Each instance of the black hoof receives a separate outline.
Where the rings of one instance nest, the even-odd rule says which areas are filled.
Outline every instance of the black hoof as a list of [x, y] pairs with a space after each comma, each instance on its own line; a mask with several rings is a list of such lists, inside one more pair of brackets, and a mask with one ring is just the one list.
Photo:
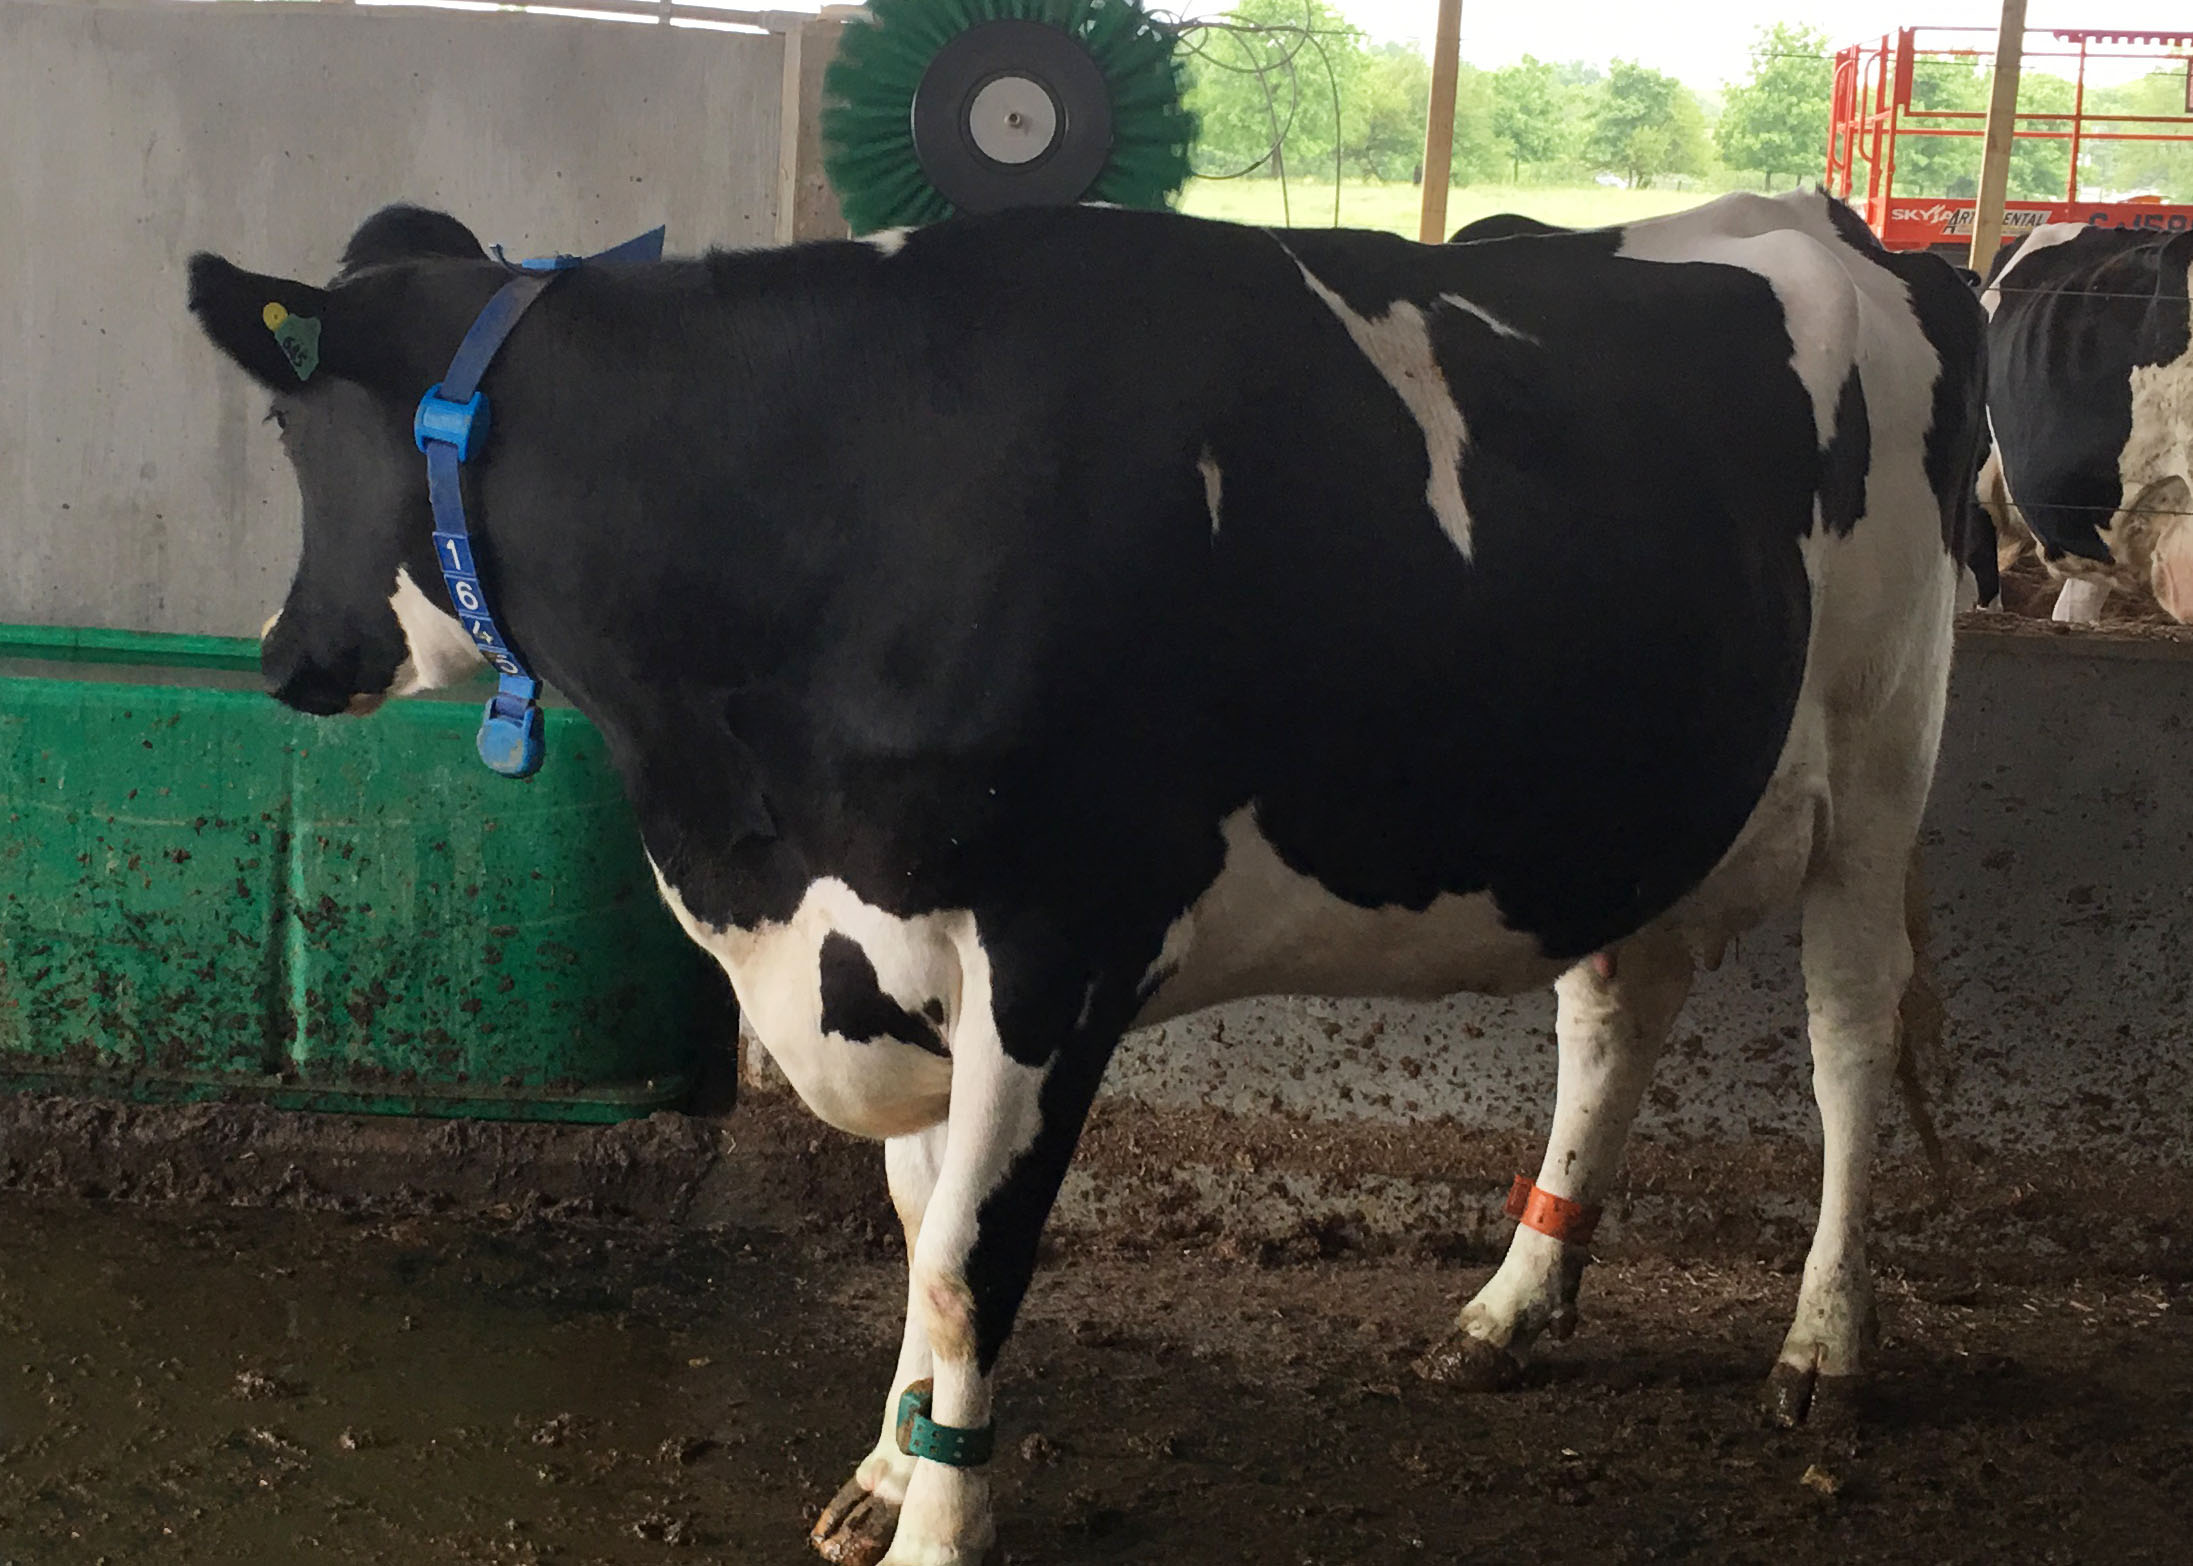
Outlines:
[[1763, 1396], [1768, 1415], [1779, 1425], [1791, 1429], [1802, 1425], [1824, 1430], [1837, 1428], [1856, 1422], [1862, 1377], [1821, 1375], [1813, 1368], [1777, 1362], [1770, 1373]]
[[1510, 1352], [1458, 1329], [1414, 1364], [1415, 1371], [1423, 1380], [1472, 1392], [1495, 1392], [1511, 1389], [1522, 1380], [1523, 1366]]

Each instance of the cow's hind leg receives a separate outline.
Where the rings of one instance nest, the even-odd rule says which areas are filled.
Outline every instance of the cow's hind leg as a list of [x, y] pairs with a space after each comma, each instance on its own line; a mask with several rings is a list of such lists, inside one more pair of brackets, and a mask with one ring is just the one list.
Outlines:
[[[1885, 808], [1856, 843], [1838, 842], [1804, 892], [1803, 955], [1816, 1098], [1823, 1128], [1823, 1183], [1818, 1227], [1805, 1265], [1796, 1314], [1768, 1383], [1769, 1408], [1784, 1423], [1800, 1423], [1829, 1388], [1859, 1376], [1879, 1331], [1864, 1236], [1879, 1119], [1897, 1069], [1899, 1013], [1913, 970], [1913, 950], [1905, 919], [1905, 884], [1917, 812]], [[1874, 814], [1847, 809], [1845, 819]]]
[[1895, 1077], [1900, 1053], [1899, 1025], [1915, 969], [1913, 930], [1924, 926], [1914, 847], [1933, 771], [1946, 696], [1946, 657], [1917, 667], [1881, 708], [1865, 718], [1853, 717], [1831, 770], [1832, 824], [1814, 859], [1802, 896], [1803, 960], [1816, 1099], [1822, 1123], [1823, 1177], [1818, 1227], [1805, 1265], [1796, 1313], [1768, 1383], [1768, 1407], [1783, 1422], [1796, 1423], [1815, 1411], [1816, 1399], [1861, 1374], [1878, 1329], [1864, 1233], [1881, 1110]]
[[[1677, 934], [1662, 929], [1641, 935], [1569, 971], [1557, 984], [1558, 1090], [1552, 1130], [1536, 1184], [1539, 1191], [1595, 1214], [1618, 1169], [1626, 1137], [1657, 1058], [1691, 985], [1694, 961]], [[1520, 1224], [1501, 1267], [1463, 1310], [1456, 1330], [1417, 1367], [1428, 1378], [1476, 1390], [1490, 1390], [1512, 1383], [1531, 1344], [1542, 1331], [1564, 1339], [1577, 1322], [1576, 1298], [1588, 1247]]]
[[895, 1435], [897, 1406], [903, 1390], [931, 1377], [933, 1360], [924, 1316], [913, 1282], [913, 1265], [923, 1220], [938, 1179], [945, 1148], [946, 1127], [941, 1124], [924, 1131], [888, 1140], [884, 1156], [890, 1194], [904, 1231], [909, 1267], [909, 1299], [899, 1360], [886, 1402], [879, 1442], [824, 1511], [811, 1531], [811, 1542], [824, 1559], [845, 1566], [874, 1566], [890, 1547], [916, 1459], [900, 1450]]

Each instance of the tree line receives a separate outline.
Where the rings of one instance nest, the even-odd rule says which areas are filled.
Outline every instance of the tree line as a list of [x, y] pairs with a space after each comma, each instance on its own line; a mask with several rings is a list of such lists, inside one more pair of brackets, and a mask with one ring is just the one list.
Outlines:
[[[1766, 188], [1822, 176], [1833, 73], [1829, 38], [1810, 27], [1777, 23], [1756, 32], [1746, 79], [1708, 97], [1642, 63], [1523, 60], [1490, 72], [1464, 63], [1458, 81], [1452, 180], [1459, 185], [1495, 182], [1574, 183], [1611, 175], [1630, 185], [1755, 182]], [[1371, 44], [1324, 0], [1241, 0], [1220, 27], [1191, 34], [1190, 104], [1202, 118], [1196, 165], [1205, 175], [1284, 174], [1297, 179], [1419, 180], [1431, 78], [1428, 60], [1412, 43]], [[2152, 189], [2193, 201], [2193, 144], [2096, 142], [2082, 156], [2082, 189]], [[1970, 196], [1976, 181], [1977, 138], [1917, 137], [1900, 143], [1896, 188], [1913, 193]], [[1978, 63], [1923, 61], [1915, 74], [1914, 107], [1985, 110], [1989, 76]], [[2183, 110], [2184, 73], [2166, 72], [2086, 94], [2090, 112], [2177, 114]], [[2067, 141], [2019, 141], [2013, 151], [2011, 197], [2038, 200], [2063, 193], [2068, 165]], [[2069, 109], [2074, 88], [2063, 78], [2029, 70], [2021, 81], [2021, 111]]]

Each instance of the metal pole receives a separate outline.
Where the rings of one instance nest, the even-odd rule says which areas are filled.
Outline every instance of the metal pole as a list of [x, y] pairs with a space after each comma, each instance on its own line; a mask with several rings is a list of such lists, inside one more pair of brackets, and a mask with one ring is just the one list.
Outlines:
[[1461, 0], [1439, 0], [1432, 55], [1432, 74], [1423, 163], [1419, 237], [1424, 243], [1440, 243], [1445, 237], [1448, 189], [1451, 171], [1457, 79]]
[[2085, 82], [2088, 53], [2088, 41], [2083, 34], [2080, 39], [2080, 48], [2077, 83], [2071, 131], [2067, 201], [2075, 203], [2078, 199], [2079, 162], [2082, 138]]
[[2016, 108], [2027, 0], [2003, 0], [1969, 258], [1970, 269], [1984, 277], [1990, 271], [2001, 242], [2009, 165], [2015, 131]]

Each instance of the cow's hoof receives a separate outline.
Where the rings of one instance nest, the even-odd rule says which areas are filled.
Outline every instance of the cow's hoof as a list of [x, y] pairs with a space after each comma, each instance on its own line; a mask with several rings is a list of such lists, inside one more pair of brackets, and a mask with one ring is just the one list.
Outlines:
[[1489, 1392], [1507, 1390], [1520, 1382], [1523, 1366], [1508, 1350], [1458, 1329], [1414, 1363], [1416, 1374], [1428, 1381], [1472, 1392]]
[[1831, 1429], [1854, 1421], [1863, 1377], [1823, 1375], [1814, 1368], [1778, 1360], [1769, 1375], [1764, 1398], [1767, 1411], [1776, 1423], [1789, 1429], [1805, 1424], [1817, 1429]]
[[870, 1493], [856, 1481], [848, 1482], [825, 1508], [810, 1533], [810, 1543], [823, 1560], [842, 1566], [875, 1566], [887, 1554], [897, 1526], [899, 1507]]

